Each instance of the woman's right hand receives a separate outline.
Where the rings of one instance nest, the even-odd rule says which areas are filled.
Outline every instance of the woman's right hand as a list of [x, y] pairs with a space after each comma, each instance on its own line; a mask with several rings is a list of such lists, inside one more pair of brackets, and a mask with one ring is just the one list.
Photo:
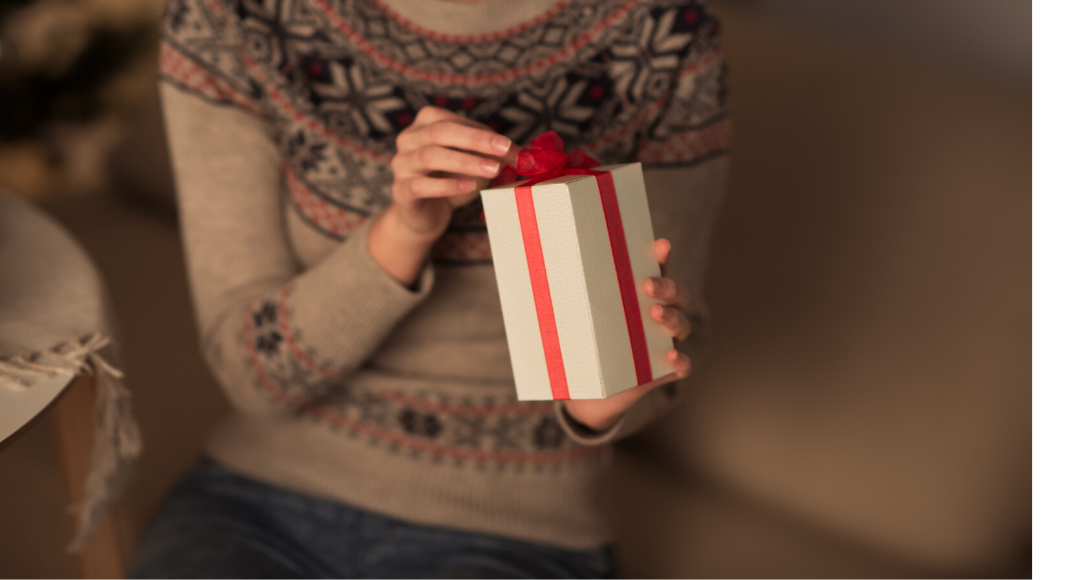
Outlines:
[[369, 250], [376, 262], [395, 278], [409, 286], [414, 283], [434, 243], [444, 232], [451, 218], [453, 209], [471, 203], [499, 172], [503, 165], [515, 166], [518, 149], [508, 138], [496, 133], [484, 125], [437, 107], [423, 107], [411, 126], [397, 135], [397, 152], [391, 163], [394, 175], [393, 204], [375, 221], [369, 234]]
[[496, 133], [486, 126], [443, 109], [428, 106], [420, 110], [413, 123], [397, 136], [397, 152], [391, 163], [394, 176], [393, 202], [401, 222], [415, 233], [437, 238], [445, 231], [453, 209], [470, 203], [499, 172], [504, 163], [514, 165], [518, 150], [507, 137]]

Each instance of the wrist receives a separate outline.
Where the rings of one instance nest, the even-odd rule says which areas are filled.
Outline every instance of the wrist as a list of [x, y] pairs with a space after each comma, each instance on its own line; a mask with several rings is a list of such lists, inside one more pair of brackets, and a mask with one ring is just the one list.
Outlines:
[[433, 246], [440, 234], [432, 232], [415, 232], [403, 222], [394, 206], [389, 206], [372, 224], [368, 239], [368, 249], [373, 259], [388, 273], [400, 282], [410, 287], [415, 283]]

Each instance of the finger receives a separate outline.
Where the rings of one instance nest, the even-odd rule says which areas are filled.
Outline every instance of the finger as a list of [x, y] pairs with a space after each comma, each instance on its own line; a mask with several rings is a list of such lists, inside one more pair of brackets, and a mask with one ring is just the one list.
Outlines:
[[654, 246], [654, 252], [661, 267], [661, 274], [662, 276], [666, 275], [670, 258], [671, 243], [665, 238], [660, 238], [655, 241]]
[[432, 171], [441, 171], [461, 174], [473, 177], [493, 177], [497, 175], [501, 166], [500, 162], [473, 154], [459, 151], [438, 145], [430, 145], [419, 149], [396, 155], [392, 161], [392, 166], [395, 176], [424, 175]]
[[659, 323], [667, 329], [670, 335], [680, 341], [685, 340], [689, 335], [692, 329], [691, 323], [688, 320], [679, 310], [673, 307], [656, 304], [651, 309], [651, 314], [654, 320]]
[[506, 154], [499, 158], [504, 164], [514, 169], [518, 168], [517, 162], [518, 160], [518, 155], [521, 149], [519, 146], [513, 143]]
[[476, 181], [469, 179], [443, 178], [434, 178], [421, 176], [395, 182], [394, 196], [403, 199], [433, 198], [459, 196], [474, 192], [477, 186]]
[[451, 120], [460, 116], [445, 109], [433, 106], [423, 106], [417, 113], [410, 128], [417, 128], [432, 123], [443, 120]]
[[433, 106], [424, 106], [417, 114], [412, 124], [409, 128], [416, 128], [439, 121], [453, 121], [465, 125], [473, 127], [493, 131], [487, 126], [472, 119], [463, 116], [449, 110]]
[[448, 197], [447, 200], [453, 209], [463, 207], [473, 202], [479, 196], [481, 191], [480, 189], [477, 189], [473, 192], [468, 194], [457, 196]]
[[647, 278], [643, 286], [645, 293], [649, 296], [657, 299], [668, 305], [683, 309], [687, 307], [690, 301], [690, 296], [688, 290], [680, 285], [672, 279], [660, 277]]
[[508, 155], [513, 145], [510, 139], [487, 129], [475, 127], [452, 120], [440, 120], [420, 127], [414, 130], [402, 132], [397, 139], [398, 152], [401, 153], [422, 148], [431, 145], [437, 145], [465, 150], [495, 157], [503, 157]]
[[[494, 130], [484, 124], [441, 108], [426, 105], [417, 115], [412, 125], [398, 136], [398, 144], [409, 137], [405, 133], [414, 131], [425, 125], [443, 121], [451, 122], [496, 134]], [[505, 154], [491, 155], [506, 165], [516, 168], [518, 154], [521, 148], [513, 142]], [[404, 149], [398, 145], [399, 150]]]
[[[469, 176], [457, 173], [447, 172], [430, 172], [429, 177], [441, 178], [472, 179], [472, 176]], [[474, 178], [476, 185], [476, 190], [486, 189], [492, 183], [492, 178], [479, 176]]]
[[668, 352], [667, 357], [669, 361], [675, 369], [679, 379], [689, 376], [692, 372], [692, 362], [688, 355], [682, 353], [676, 349], [673, 349]]

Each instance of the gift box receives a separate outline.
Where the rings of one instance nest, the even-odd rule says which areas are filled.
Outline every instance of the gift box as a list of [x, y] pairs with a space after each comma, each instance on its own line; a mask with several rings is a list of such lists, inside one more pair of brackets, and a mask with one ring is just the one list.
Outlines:
[[665, 356], [674, 347], [671, 335], [650, 316], [655, 300], [644, 293], [644, 280], [661, 274], [653, 249], [654, 237], [640, 163], [599, 166], [585, 154], [562, 154], [562, 143], [554, 133], [535, 139], [533, 148], [520, 153], [519, 171], [529, 179], [486, 189], [481, 194], [517, 392], [519, 400], [602, 399], [644, 384], [663, 382], [675, 372]]

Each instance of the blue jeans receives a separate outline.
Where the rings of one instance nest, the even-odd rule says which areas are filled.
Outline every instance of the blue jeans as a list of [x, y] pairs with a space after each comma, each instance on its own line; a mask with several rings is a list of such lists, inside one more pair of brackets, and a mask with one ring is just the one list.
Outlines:
[[127, 573], [132, 578], [611, 578], [617, 573], [613, 547], [576, 551], [494, 536], [412, 524], [329, 501], [312, 498], [239, 475], [206, 458], [182, 480], [163, 503], [142, 536]]

